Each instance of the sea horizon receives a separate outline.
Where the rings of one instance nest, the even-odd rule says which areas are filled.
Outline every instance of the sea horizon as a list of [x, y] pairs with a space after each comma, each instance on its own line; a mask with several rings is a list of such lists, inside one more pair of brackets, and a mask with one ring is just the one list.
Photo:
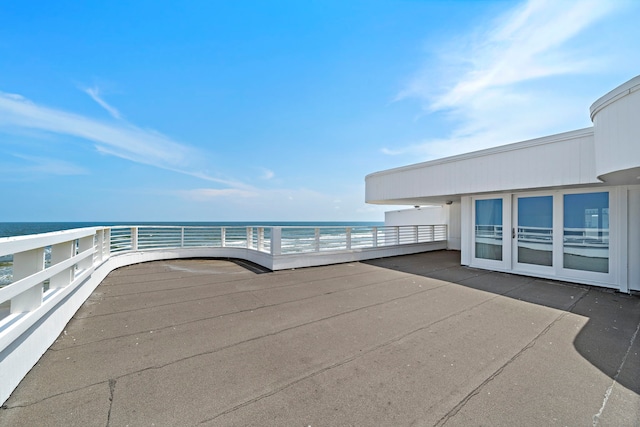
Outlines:
[[278, 226], [286, 226], [309, 227], [318, 226], [322, 227], [357, 226], [380, 226], [384, 225], [384, 221], [183, 221], [185, 222], [177, 221], [41, 221], [43, 222], [31, 221], [22, 222], [16, 221], [8, 221], [4, 222], [0, 222], [0, 238], [36, 234], [80, 228], [88, 227], [113, 226], [219, 226], [238, 227], [261, 226], [269, 227]]

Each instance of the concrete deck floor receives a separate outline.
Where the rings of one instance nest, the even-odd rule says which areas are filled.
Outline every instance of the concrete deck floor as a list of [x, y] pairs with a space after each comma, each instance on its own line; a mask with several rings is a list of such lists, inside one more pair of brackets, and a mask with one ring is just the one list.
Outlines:
[[443, 251], [379, 260], [260, 274], [228, 260], [180, 260], [139, 264], [111, 272], [0, 411], [0, 426], [119, 426], [132, 425], [279, 426], [528, 425], [623, 426], [640, 425], [640, 298], [576, 285], [460, 267], [459, 253]]

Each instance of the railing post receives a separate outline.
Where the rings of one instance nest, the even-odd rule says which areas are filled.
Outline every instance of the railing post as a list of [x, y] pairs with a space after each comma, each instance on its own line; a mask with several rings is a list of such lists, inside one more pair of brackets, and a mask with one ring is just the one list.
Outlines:
[[346, 249], [351, 249], [352, 243], [352, 234], [351, 236], [352, 229], [351, 227], [347, 227], [346, 230]]
[[138, 250], [138, 227], [131, 227], [131, 250], [134, 251]]
[[[94, 248], [94, 235], [89, 235], [91, 236], [86, 236], [78, 239], [78, 248], [79, 254], [87, 250]], [[93, 264], [93, 256], [80, 260], [77, 265], [79, 270], [85, 270], [91, 268]]]
[[281, 255], [282, 239], [282, 227], [271, 227], [271, 256]]
[[374, 248], [378, 246], [378, 229], [377, 227], [373, 227], [372, 231], [373, 235], [373, 246]]
[[226, 247], [226, 229], [225, 227], [221, 227], [221, 247]]
[[253, 247], [253, 228], [251, 227], [247, 227], [246, 230], [246, 246], [248, 249], [252, 249]]
[[258, 227], [257, 232], [257, 250], [259, 251], [263, 251], [264, 249], [264, 228], [262, 227]]
[[[71, 241], [67, 242], [64, 242], [51, 246], [51, 265], [52, 266], [68, 259], [74, 256], [75, 246], [75, 241]], [[51, 277], [49, 287], [51, 289], [61, 288], [66, 286], [72, 282], [74, 275], [74, 268], [73, 266]]]
[[[104, 232], [104, 230], [96, 230], [95, 250], [94, 253], [94, 262], [96, 265], [100, 263], [103, 259]], [[52, 259], [52, 264], [53, 262], [53, 257]]]
[[320, 230], [319, 228], [315, 228], [315, 251], [318, 252], [320, 251]]
[[103, 260], [107, 260], [110, 256], [111, 244], [111, 230], [112, 229], [108, 228], [104, 230], [104, 243], [102, 249], [103, 256]]
[[419, 243], [419, 239], [418, 226], [416, 225], [413, 226], [414, 230], [414, 243]]
[[185, 231], [185, 227], [183, 225], [181, 228], [181, 240], [180, 247], [183, 248], [184, 246]]
[[[14, 282], [36, 273], [44, 269], [44, 248], [39, 248], [14, 254], [13, 259], [13, 280]], [[34, 310], [39, 307], [42, 302], [43, 288], [41, 283], [25, 291], [11, 299], [11, 314], [18, 313]]]
[[400, 243], [400, 226], [396, 226], [394, 227], [396, 236], [396, 243], [394, 244], [399, 245]]

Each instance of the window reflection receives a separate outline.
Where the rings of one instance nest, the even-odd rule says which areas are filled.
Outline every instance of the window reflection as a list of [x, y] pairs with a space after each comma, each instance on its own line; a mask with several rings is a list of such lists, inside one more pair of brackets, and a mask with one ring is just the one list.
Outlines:
[[552, 266], [553, 234], [553, 196], [542, 196], [540, 197], [522, 197], [518, 198], [517, 233], [517, 239], [518, 251], [517, 256], [518, 262], [522, 263], [548, 266]]
[[564, 268], [607, 273], [609, 269], [609, 192], [599, 192], [597, 193], [571, 194], [564, 195], [564, 237], [563, 241], [564, 253]]
[[485, 200], [475, 200], [475, 257], [478, 258], [502, 261], [503, 220], [502, 215], [502, 199], [489, 199]]

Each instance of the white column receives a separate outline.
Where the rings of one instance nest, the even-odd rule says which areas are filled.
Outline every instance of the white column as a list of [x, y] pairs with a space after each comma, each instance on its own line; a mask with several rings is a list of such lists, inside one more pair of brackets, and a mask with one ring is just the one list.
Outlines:
[[[70, 241], [57, 244], [51, 247], [51, 267], [74, 256], [75, 248], [75, 241]], [[65, 287], [73, 281], [74, 273], [74, 267], [72, 266], [55, 275], [50, 278], [50, 283], [49, 288], [52, 289]]]
[[377, 247], [378, 245], [378, 229], [377, 227], [373, 227], [372, 231], [373, 235], [373, 247]]
[[352, 234], [351, 236], [352, 229], [351, 227], [347, 227], [346, 230], [346, 249], [351, 249], [352, 243]]
[[282, 231], [281, 227], [271, 227], [271, 256], [281, 255], [281, 251]]
[[104, 244], [102, 248], [103, 254], [103, 260], [107, 260], [110, 256], [111, 242], [111, 230], [112, 229], [108, 228], [104, 230]]
[[257, 250], [259, 251], [263, 251], [264, 249], [264, 228], [262, 227], [260, 227], [256, 230], [258, 230], [257, 239]]
[[[13, 259], [13, 280], [14, 282], [34, 274], [44, 269], [44, 247], [14, 254]], [[25, 291], [11, 299], [11, 313], [19, 313], [33, 310], [37, 308], [41, 305], [43, 292], [42, 283], [40, 283]]]
[[138, 227], [131, 227], [131, 250], [134, 251], [138, 250]]
[[317, 253], [320, 249], [320, 232], [319, 228], [315, 228], [315, 250]]
[[[78, 239], [78, 252], [81, 253], [87, 250], [94, 248], [94, 236], [92, 235]], [[93, 264], [93, 256], [90, 256], [78, 262], [78, 270], [85, 270], [91, 268]]]
[[253, 248], [253, 238], [252, 240], [253, 234], [253, 228], [251, 227], [247, 227], [246, 230], [246, 247], [250, 249]]
[[473, 239], [473, 219], [472, 198], [469, 196], [463, 196], [461, 199], [461, 214], [460, 212], [461, 220], [461, 265], [467, 265], [471, 264]]
[[95, 254], [94, 252], [95, 262], [98, 264], [102, 262], [103, 258], [104, 236], [104, 230], [98, 230], [96, 231]]
[[226, 229], [225, 227], [221, 227], [221, 247], [226, 247]]

